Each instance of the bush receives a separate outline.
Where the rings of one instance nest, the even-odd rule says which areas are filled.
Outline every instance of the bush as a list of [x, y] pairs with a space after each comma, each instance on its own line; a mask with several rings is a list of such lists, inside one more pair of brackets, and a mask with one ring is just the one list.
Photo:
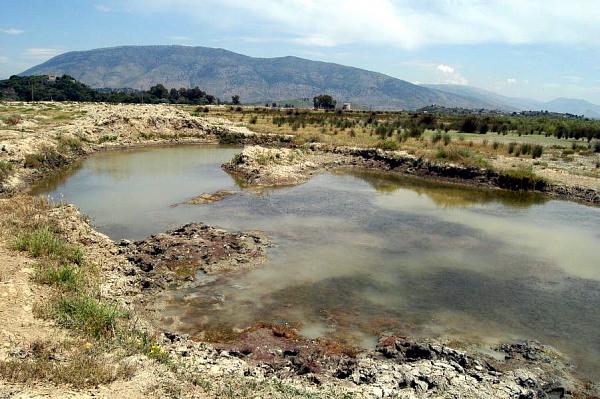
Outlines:
[[442, 136], [441, 132], [437, 131], [432, 135], [431, 140], [433, 144], [434, 144], [442, 140]]
[[531, 152], [532, 158], [538, 158], [542, 156], [543, 152], [543, 147], [540, 145], [533, 145]]
[[115, 330], [118, 318], [126, 316], [115, 307], [90, 297], [85, 296], [61, 297], [54, 306], [54, 315], [59, 324], [65, 327], [77, 330], [88, 335], [98, 338], [113, 334]]
[[257, 122], [257, 116], [255, 115], [251, 117], [249, 121], [250, 124], [256, 124]]
[[514, 151], [516, 147], [516, 143], [514, 142], [509, 142], [507, 150], [508, 154], [513, 154]]
[[473, 133], [477, 131], [478, 127], [478, 122], [476, 118], [472, 117], [468, 117], [463, 120], [463, 121], [460, 128], [461, 131], [467, 133]]
[[446, 147], [451, 141], [451, 137], [448, 133], [444, 133], [442, 137], [443, 143]]

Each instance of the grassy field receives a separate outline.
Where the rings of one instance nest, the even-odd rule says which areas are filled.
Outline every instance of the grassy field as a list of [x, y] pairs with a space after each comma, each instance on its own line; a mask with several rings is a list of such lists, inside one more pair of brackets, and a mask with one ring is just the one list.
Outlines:
[[[247, 106], [243, 107], [215, 106], [211, 107], [185, 107], [191, 114], [221, 117], [259, 133], [272, 133], [293, 135], [296, 143], [316, 142], [361, 147], [377, 147], [390, 150], [403, 150], [414, 155], [442, 161], [501, 170], [531, 170], [553, 179], [567, 179], [562, 175], [571, 175], [595, 179], [600, 178], [600, 145], [595, 146], [596, 140], [568, 138], [559, 138], [550, 133], [532, 134], [523, 134], [524, 126], [540, 126], [539, 118], [529, 117], [513, 118], [512, 126], [519, 126], [518, 130], [508, 130], [506, 125], [490, 123], [490, 127], [498, 126], [501, 132], [489, 131], [485, 133], [464, 133], [454, 128], [462, 122], [455, 116], [417, 114], [406, 112], [381, 112], [377, 113], [361, 112], [330, 112], [307, 110], [279, 109]], [[548, 129], [553, 130], [563, 122], [558, 119], [547, 119]], [[594, 181], [587, 181], [586, 184], [599, 185]], [[581, 121], [586, 124], [591, 122]]]

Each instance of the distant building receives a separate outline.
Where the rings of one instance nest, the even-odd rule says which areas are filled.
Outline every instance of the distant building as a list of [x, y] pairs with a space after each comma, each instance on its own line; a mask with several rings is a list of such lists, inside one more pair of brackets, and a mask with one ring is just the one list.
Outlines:
[[48, 81], [51, 82], [55, 82], [57, 78], [57, 75], [49, 74], [48, 77]]
[[352, 109], [351, 103], [347, 102], [349, 103], [343, 103], [342, 108], [342, 110], [347, 111], [351, 111]]

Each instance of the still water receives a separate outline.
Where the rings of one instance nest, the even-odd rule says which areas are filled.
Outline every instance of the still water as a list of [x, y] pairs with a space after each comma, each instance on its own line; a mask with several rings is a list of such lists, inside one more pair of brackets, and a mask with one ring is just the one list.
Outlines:
[[[505, 340], [536, 339], [556, 347], [572, 358], [580, 370], [596, 379], [600, 374], [600, 209], [531, 195], [473, 189], [374, 172], [357, 171], [322, 174], [299, 186], [259, 191], [244, 191], [219, 166], [240, 150], [222, 147], [182, 146], [97, 154], [60, 175], [41, 183], [36, 191], [74, 204], [91, 217], [94, 227], [114, 238], [138, 239], [194, 220], [234, 230], [259, 229], [269, 234], [274, 242], [265, 265], [248, 272], [217, 277], [199, 277], [199, 286], [174, 292], [165, 313], [165, 323], [174, 323], [180, 330], [195, 334], [214, 329], [241, 328], [259, 322], [289, 323], [311, 337], [328, 336], [342, 338], [366, 347], [374, 345], [376, 335], [385, 332], [456, 339], [462, 342], [489, 345]], [[222, 189], [235, 189], [238, 193], [212, 205], [175, 205], [202, 193], [210, 193]]]

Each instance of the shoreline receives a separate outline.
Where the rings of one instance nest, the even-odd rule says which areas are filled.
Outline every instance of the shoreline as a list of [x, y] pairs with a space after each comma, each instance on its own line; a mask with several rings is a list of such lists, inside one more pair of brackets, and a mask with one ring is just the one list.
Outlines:
[[[271, 378], [324, 396], [345, 394], [367, 397], [442, 395], [461, 395], [465, 397], [534, 397], [539, 392], [555, 395], [586, 392], [585, 385], [556, 351], [534, 342], [506, 344], [504, 352], [509, 358], [501, 361], [472, 352], [457, 351], [436, 340], [418, 341], [403, 337], [382, 337], [376, 350], [349, 354], [342, 348], [332, 348], [281, 327], [266, 325], [249, 327], [239, 333], [237, 339], [225, 344], [207, 344], [171, 331], [157, 331], [152, 325], [152, 316], [140, 317], [139, 322], [156, 336], [164, 351], [175, 363], [175, 367], [166, 367], [149, 358], [136, 360], [142, 368], [155, 369], [165, 379], [174, 378], [193, 393], [210, 391], [200, 381], [191, 388], [185, 384], [200, 375], [208, 375], [219, 385], [231, 384], [231, 378], [267, 382], [268, 389], [273, 390]], [[476, 187], [499, 188], [491, 185], [489, 171], [440, 164], [436, 166], [406, 154], [399, 157], [395, 154], [374, 149], [326, 148], [314, 144], [300, 148], [292, 146], [287, 138], [277, 135], [267, 136], [214, 125], [214, 130], [205, 127], [196, 132], [197, 137], [177, 137], [134, 143], [124, 143], [90, 146], [79, 152], [68, 153], [63, 164], [58, 167], [45, 167], [32, 171], [24, 168], [15, 172], [19, 180], [12, 191], [1, 193], [7, 198], [0, 201], [13, 201], [21, 193], [27, 194], [35, 183], [97, 152], [189, 144], [222, 144], [220, 138], [234, 135], [245, 144], [280, 143], [284, 148], [246, 147], [239, 158], [223, 166], [225, 170], [243, 179], [252, 187], [298, 184], [323, 171], [343, 167], [365, 167]], [[168, 284], [144, 286], [139, 273], [147, 263], [136, 263], [127, 257], [126, 245], [119, 245], [103, 234], [93, 229], [74, 206], [69, 204], [60, 206], [50, 211], [50, 219], [60, 227], [69, 242], [82, 245], [97, 263], [101, 265], [102, 295], [108, 300], [119, 303], [139, 316], [139, 302], [145, 309], [152, 308], [152, 294], [166, 292]], [[265, 359], [265, 353], [255, 349], [259, 342], [270, 342], [276, 350]], [[589, 202], [597, 206], [600, 202], [596, 191]], [[244, 232], [224, 232], [226, 237], [237, 237]], [[150, 237], [139, 242], [138, 247], [148, 244]], [[161, 234], [167, 240], [173, 235], [172, 231]], [[569, 199], [580, 198], [571, 192], [566, 192]], [[10, 258], [13, 250], [0, 248]], [[95, 391], [83, 390], [82, 397]], [[243, 259], [248, 254], [237, 252]], [[0, 380], [0, 393], [5, 388]], [[433, 172], [424, 176], [418, 173]]]

